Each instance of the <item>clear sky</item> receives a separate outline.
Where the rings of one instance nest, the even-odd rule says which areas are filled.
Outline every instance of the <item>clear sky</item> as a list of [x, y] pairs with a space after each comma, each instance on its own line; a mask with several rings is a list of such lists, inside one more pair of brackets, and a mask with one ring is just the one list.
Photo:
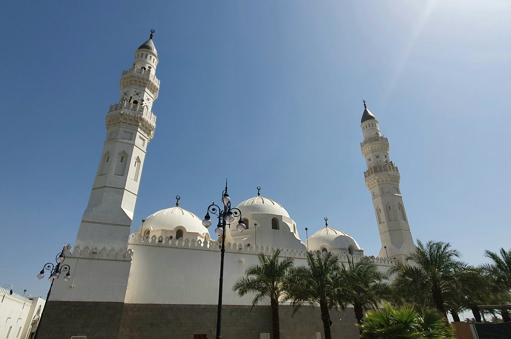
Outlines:
[[182, 195], [182, 206], [202, 216], [207, 204], [218, 197], [227, 176], [235, 203], [255, 195], [257, 185], [263, 186], [262, 193], [280, 202], [297, 222], [303, 239], [305, 226], [312, 232], [323, 226], [322, 218], [328, 215], [331, 225], [353, 235], [369, 256], [377, 253], [380, 245], [372, 202], [363, 180], [364, 162], [360, 151], [362, 99], [366, 99], [391, 144], [391, 159], [401, 168], [401, 187], [414, 239], [447, 241], [462, 252], [462, 259], [475, 265], [484, 262], [484, 249], [511, 248], [509, 212], [511, 158], [509, 148], [511, 52], [511, 2], [507, 0], [422, 0], [312, 1], [290, 0], [268, 1], [10, 1], [2, 4], [0, 31], [2, 44], [0, 94], [3, 125], [0, 202], [1, 230], [0, 261], [0, 284], [44, 296], [48, 284], [34, 278], [41, 265], [52, 258], [64, 243], [73, 243], [97, 167], [105, 134], [104, 116], [110, 104], [118, 102], [120, 73], [131, 66], [135, 49], [154, 27], [160, 59], [158, 75], [161, 81], [160, 97], [153, 108], [158, 117], [157, 129], [146, 159], [133, 229], [150, 213], [173, 205], [176, 193]]

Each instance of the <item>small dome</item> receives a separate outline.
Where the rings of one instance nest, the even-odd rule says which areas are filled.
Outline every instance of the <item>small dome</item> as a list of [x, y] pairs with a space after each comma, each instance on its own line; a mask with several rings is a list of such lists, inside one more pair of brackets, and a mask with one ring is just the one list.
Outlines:
[[308, 240], [309, 245], [309, 249], [314, 250], [320, 250], [324, 249], [331, 250], [338, 250], [342, 249], [347, 250], [351, 248], [355, 250], [361, 250], [361, 249], [357, 242], [349, 235], [343, 232], [330, 227], [331, 226], [322, 227], [322, 228], [311, 236]]
[[280, 204], [273, 200], [269, 198], [260, 195], [248, 199], [240, 203], [237, 207], [241, 210], [243, 214], [270, 214], [275, 215], [284, 216], [289, 218], [289, 214]]
[[201, 235], [208, 234], [207, 228], [202, 225], [202, 221], [194, 214], [178, 206], [160, 210], [152, 214], [145, 219], [142, 224], [142, 229], [161, 230], [173, 230], [178, 227], [183, 227], [188, 233], [197, 233]]
[[152, 51], [155, 54], [157, 54], [157, 51], [155, 45], [153, 41], [153, 37], [154, 31], [152, 30], [150, 34], [149, 39], [147, 40], [142, 44], [138, 47], [138, 50], [143, 49]]
[[375, 120], [376, 118], [374, 114], [367, 108], [367, 105], [365, 101], [364, 102], [364, 111], [361, 119], [361, 123], [363, 123], [368, 120]]

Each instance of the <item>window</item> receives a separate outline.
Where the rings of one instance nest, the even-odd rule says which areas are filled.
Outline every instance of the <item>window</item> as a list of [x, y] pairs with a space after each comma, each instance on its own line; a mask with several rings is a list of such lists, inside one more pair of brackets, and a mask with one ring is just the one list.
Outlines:
[[272, 218], [272, 229], [277, 230], [279, 230], [279, 222], [277, 218]]
[[118, 161], [115, 168], [115, 174], [119, 176], [123, 176], [125, 173], [127, 160], [128, 154], [125, 152], [121, 152], [118, 156]]
[[103, 159], [102, 164], [100, 168], [100, 173], [98, 174], [102, 175], [106, 174], [108, 169], [108, 164], [110, 159], [109, 152], [106, 152], [103, 157]]
[[183, 238], [183, 230], [180, 229], [176, 231], [176, 240], [178, 240], [182, 238]]
[[10, 326], [7, 332], [6, 338], [9, 338], [12, 328], [12, 326]]
[[382, 224], [380, 223], [382, 223], [381, 214], [381, 210], [378, 206], [377, 211], [377, 215], [378, 223]]
[[135, 170], [133, 179], [135, 180], [133, 181], [138, 181], [140, 173], [141, 163], [141, 161], [138, 155], [134, 163]]
[[293, 224], [293, 233], [296, 233], [296, 224]]
[[406, 215], [402, 204], [399, 204], [399, 208], [401, 215], [401, 217], [403, 221], [407, 221]]
[[247, 230], [249, 227], [249, 219], [247, 218], [243, 218], [242, 221], [246, 226]]

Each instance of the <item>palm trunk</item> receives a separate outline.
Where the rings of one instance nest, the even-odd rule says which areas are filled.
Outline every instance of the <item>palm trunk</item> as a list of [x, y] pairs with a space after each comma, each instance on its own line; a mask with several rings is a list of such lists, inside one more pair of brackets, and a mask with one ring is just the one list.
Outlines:
[[459, 317], [458, 312], [457, 312], [454, 310], [450, 310], [450, 312], [452, 316], [454, 322], [460, 322], [460, 318]]
[[320, 298], [320, 307], [322, 322], [323, 322], [324, 332], [325, 339], [331, 339], [331, 332], [330, 330], [331, 322], [329, 314], [328, 304], [324, 298]]
[[507, 322], [511, 321], [509, 312], [507, 308], [503, 307], [501, 310], [501, 314], [503, 322]]
[[476, 322], [480, 322], [482, 321], [481, 316], [480, 310], [479, 310], [478, 306], [474, 306], [470, 308], [473, 314], [474, 318]]
[[272, 323], [272, 338], [275, 339], [279, 339], [280, 337], [279, 315], [279, 306], [278, 302], [275, 298], [271, 298], [271, 303]]
[[361, 325], [363, 320], [364, 314], [362, 306], [358, 303], [354, 303], [354, 310], [357, 321], [359, 325]]
[[433, 286], [432, 289], [432, 295], [435, 306], [438, 311], [447, 319], [447, 315], [445, 310], [444, 305], [442, 294], [439, 288], [435, 286]]

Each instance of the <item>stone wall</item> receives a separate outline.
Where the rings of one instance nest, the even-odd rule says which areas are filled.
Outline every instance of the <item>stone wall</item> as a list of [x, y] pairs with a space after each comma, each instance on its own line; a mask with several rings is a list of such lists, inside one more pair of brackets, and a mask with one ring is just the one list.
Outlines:
[[[205, 334], [210, 339], [215, 338], [216, 316], [216, 305], [165, 305], [143, 304], [125, 304], [119, 337], [123, 339], [161, 339], [165, 338], [180, 339], [193, 339], [195, 335]], [[269, 306], [257, 306], [252, 309], [248, 306], [236, 306], [228, 305], [223, 307], [222, 314], [222, 339], [260, 339], [261, 333], [271, 333], [271, 314]], [[289, 306], [280, 306], [280, 313], [281, 339], [310, 339], [323, 338], [322, 324], [318, 307], [303, 306], [292, 317], [293, 309]], [[359, 337], [353, 310], [350, 308], [343, 312], [332, 311], [331, 314], [333, 339], [354, 339]], [[321, 336], [317, 337], [318, 332]]]
[[[215, 338], [216, 318], [216, 305], [173, 305], [151, 304], [131, 304], [92, 302], [73, 302], [51, 301], [47, 304], [42, 320], [38, 339], [69, 339], [73, 336], [83, 336], [88, 339], [194, 339], [194, 335], [206, 335], [210, 339]], [[271, 333], [271, 312], [269, 306], [239, 306], [227, 305], [222, 308], [222, 339], [260, 339], [262, 333]], [[294, 314], [291, 306], [280, 306], [281, 339], [311, 339], [324, 338], [319, 308], [310, 306], [303, 306]], [[331, 311], [332, 329], [332, 337], [338, 339], [358, 339], [359, 335], [353, 311], [350, 307], [345, 311]]]
[[78, 302], [56, 301], [49, 301], [46, 304], [39, 327], [37, 339], [69, 339], [73, 336], [86, 336], [87, 339], [112, 339], [117, 338], [122, 314], [123, 303], [97, 302]]

